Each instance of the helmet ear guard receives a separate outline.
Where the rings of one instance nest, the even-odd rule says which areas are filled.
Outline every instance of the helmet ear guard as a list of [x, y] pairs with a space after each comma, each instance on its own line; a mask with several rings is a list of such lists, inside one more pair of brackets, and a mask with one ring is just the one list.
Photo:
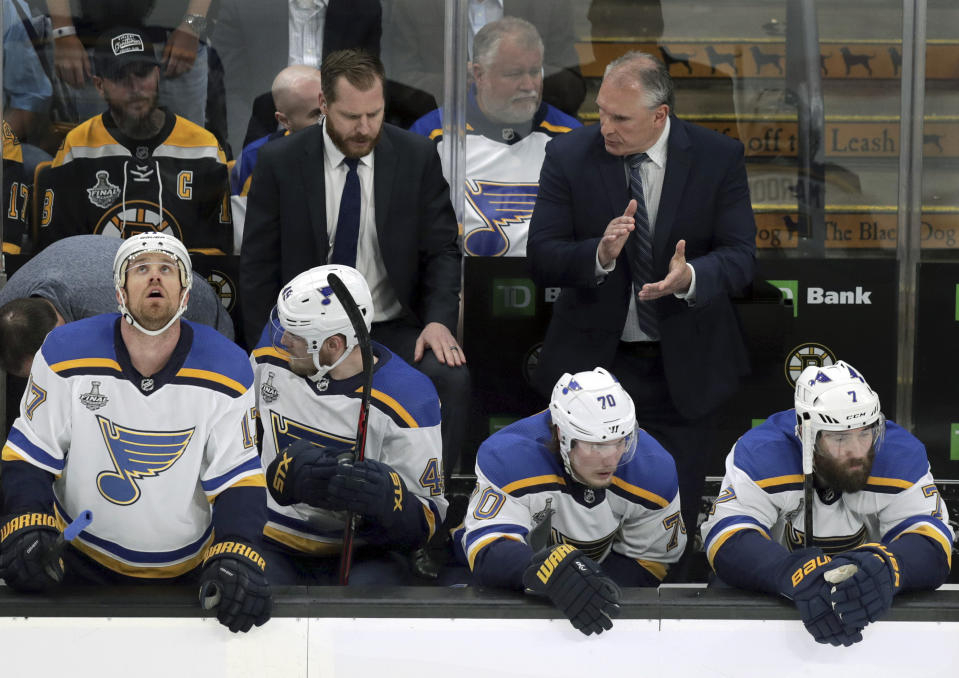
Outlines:
[[[155, 336], [164, 332], [178, 320], [187, 309], [187, 298], [193, 282], [192, 264], [188, 250], [180, 240], [164, 233], [150, 231], [137, 234], [129, 237], [122, 242], [115, 255], [113, 267], [115, 289], [118, 297], [118, 310], [126, 322], [149, 336]], [[167, 324], [159, 330], [147, 330], [132, 315], [126, 305], [127, 301], [125, 287], [128, 268], [131, 261], [140, 255], [148, 253], [157, 253], [165, 255], [176, 263], [179, 273], [181, 288], [179, 308]]]
[[[370, 289], [362, 275], [356, 269], [342, 265], [325, 265], [310, 269], [296, 276], [281, 290], [271, 317], [271, 330], [274, 345], [280, 345], [282, 334], [288, 332], [304, 340], [318, 372], [309, 378], [316, 381], [340, 364], [352, 351], [358, 342], [355, 330], [341, 302], [333, 292], [328, 282], [328, 276], [333, 273], [343, 281], [364, 318], [368, 330], [373, 322], [373, 304]], [[346, 346], [342, 355], [331, 365], [321, 365], [319, 354], [324, 343], [328, 338], [340, 334], [344, 336]]]
[[614, 376], [603, 368], [599, 367], [589, 371], [572, 374], [566, 373], [559, 379], [553, 389], [549, 406], [552, 423], [556, 426], [559, 440], [560, 454], [567, 472], [574, 478], [578, 480], [570, 461], [570, 452], [576, 440], [592, 443], [609, 442], [626, 438], [627, 449], [619, 461], [620, 466], [627, 463], [635, 453], [636, 437], [635, 432], [636, 424], [634, 403], [629, 395]]

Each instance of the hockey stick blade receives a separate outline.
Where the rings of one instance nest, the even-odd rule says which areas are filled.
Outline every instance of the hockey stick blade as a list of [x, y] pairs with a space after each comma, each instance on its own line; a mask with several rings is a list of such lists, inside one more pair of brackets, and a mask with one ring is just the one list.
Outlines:
[[[368, 328], [359, 308], [346, 286], [338, 276], [330, 272], [327, 278], [328, 284], [341, 303], [350, 321], [356, 336], [358, 346], [361, 352], [363, 375], [363, 389], [357, 424], [354, 460], [360, 461], [364, 460], [373, 375], [373, 357], [372, 346]], [[349, 512], [346, 517], [339, 575], [339, 584], [348, 585], [352, 556], [356, 520], [353, 513]]]

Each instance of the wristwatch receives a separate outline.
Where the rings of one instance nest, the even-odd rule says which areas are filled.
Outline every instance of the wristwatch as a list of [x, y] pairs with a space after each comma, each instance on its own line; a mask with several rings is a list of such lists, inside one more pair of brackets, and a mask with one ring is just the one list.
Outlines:
[[190, 14], [184, 16], [182, 23], [186, 24], [199, 38], [204, 38], [208, 24], [208, 20], [204, 15]]

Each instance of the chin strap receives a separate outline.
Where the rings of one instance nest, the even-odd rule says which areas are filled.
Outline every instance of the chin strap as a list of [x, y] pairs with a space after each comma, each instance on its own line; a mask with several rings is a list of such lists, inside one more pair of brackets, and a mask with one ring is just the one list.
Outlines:
[[356, 346], [354, 345], [345, 350], [341, 356], [332, 364], [328, 366], [322, 365], [319, 361], [319, 353], [318, 351], [312, 354], [313, 364], [317, 368], [317, 372], [309, 376], [309, 379], [314, 382], [317, 382], [324, 378], [326, 374], [338, 366], [349, 356]]
[[183, 314], [187, 310], [186, 293], [189, 290], [183, 289], [180, 296], [180, 305], [177, 311], [169, 321], [161, 328], [157, 330], [149, 330], [143, 327], [132, 315], [126, 307], [126, 296], [125, 292], [121, 291], [121, 303], [117, 306], [121, 315], [126, 322], [141, 332], [149, 336], [157, 336], [163, 333], [173, 325]]

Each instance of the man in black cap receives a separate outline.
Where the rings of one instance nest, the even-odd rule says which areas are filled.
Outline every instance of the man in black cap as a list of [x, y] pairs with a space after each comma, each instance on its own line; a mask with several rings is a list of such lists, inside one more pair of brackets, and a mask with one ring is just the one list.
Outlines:
[[36, 186], [42, 201], [39, 241], [41, 247], [66, 236], [89, 233], [126, 237], [143, 231], [161, 231], [178, 237], [191, 249], [224, 254], [233, 249], [226, 158], [212, 133], [158, 105], [160, 67], [152, 44], [142, 29], [120, 27], [109, 31], [99, 37], [95, 51], [93, 83], [109, 109], [83, 122], [67, 135], [50, 168], [41, 172]]

